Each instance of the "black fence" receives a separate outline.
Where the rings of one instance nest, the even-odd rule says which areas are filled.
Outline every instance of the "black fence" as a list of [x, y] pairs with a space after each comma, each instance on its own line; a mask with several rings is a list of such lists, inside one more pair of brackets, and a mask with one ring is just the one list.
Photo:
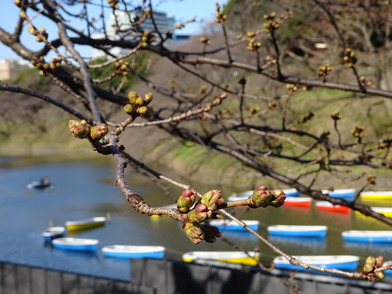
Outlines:
[[296, 274], [295, 278], [288, 279], [289, 273], [274, 271], [274, 276], [270, 273], [252, 269], [227, 268], [223, 267], [219, 263], [215, 266], [207, 265], [192, 264], [168, 260], [142, 259], [132, 260], [131, 275], [131, 282], [91, 276], [7, 263], [0, 263], [0, 294], [80, 294], [111, 293], [126, 294], [130, 293], [143, 294], [223, 294], [251, 293], [266, 294], [291, 294], [293, 289], [298, 289], [307, 294], [323, 294], [327, 293], [340, 294], [377, 294], [392, 293], [392, 284], [384, 283], [373, 283], [331, 276], [306, 274]]

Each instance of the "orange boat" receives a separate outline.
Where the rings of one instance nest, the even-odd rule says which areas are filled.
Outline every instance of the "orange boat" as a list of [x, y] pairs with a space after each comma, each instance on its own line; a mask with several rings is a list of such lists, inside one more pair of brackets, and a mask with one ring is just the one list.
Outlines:
[[286, 197], [284, 204], [284, 206], [295, 206], [308, 207], [311, 205], [312, 199], [311, 197]]
[[348, 207], [340, 205], [334, 205], [331, 203], [327, 201], [320, 201], [316, 202], [316, 208], [320, 210], [327, 211], [336, 212], [347, 213], [351, 211], [352, 210]]

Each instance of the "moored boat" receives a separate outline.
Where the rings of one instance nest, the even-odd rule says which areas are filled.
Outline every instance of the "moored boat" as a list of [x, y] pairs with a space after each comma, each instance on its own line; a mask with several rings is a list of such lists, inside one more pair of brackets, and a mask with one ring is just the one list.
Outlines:
[[120, 258], [148, 258], [163, 259], [165, 252], [165, 247], [159, 246], [146, 246], [124, 245], [110, 245], [102, 247], [102, 251], [103, 255], [106, 256]]
[[217, 261], [247, 265], [256, 266], [259, 259], [259, 253], [252, 251], [247, 253], [236, 251], [195, 251], [191, 252], [184, 253], [182, 257], [184, 262], [197, 262], [200, 260], [204, 262], [209, 260], [213, 261]]
[[350, 201], [354, 200], [356, 191], [355, 189], [337, 189], [333, 190], [322, 190], [322, 193], [334, 198], [340, 198], [345, 200]]
[[285, 201], [284, 202], [284, 206], [297, 206], [308, 207], [311, 205], [312, 199], [311, 197], [286, 197]]
[[[297, 259], [307, 264], [321, 267], [329, 269], [335, 269], [352, 272], [355, 271], [358, 266], [360, 258], [358, 256], [348, 255], [307, 255], [309, 256], [303, 255], [305, 256], [292, 256]], [[302, 267], [293, 265], [286, 259], [282, 256], [277, 256], [273, 261], [276, 268], [281, 269], [300, 271], [306, 271], [306, 269]]]
[[[378, 213], [382, 214], [387, 217], [391, 217], [392, 219], [392, 207], [371, 207], [372, 210]], [[365, 215], [358, 211], [355, 211], [355, 214], [363, 216], [365, 216]]]
[[27, 186], [28, 189], [44, 189], [48, 188], [52, 186], [52, 184], [47, 178], [43, 178], [39, 181], [36, 181], [32, 182], [29, 184]]
[[351, 211], [352, 210], [348, 207], [340, 205], [334, 205], [331, 203], [327, 201], [317, 201], [315, 205], [317, 209], [325, 211], [347, 213]]
[[328, 228], [327, 226], [300, 225], [273, 225], [266, 228], [270, 236], [291, 237], [317, 237], [321, 238], [326, 236]]
[[106, 221], [106, 217], [92, 217], [94, 218], [89, 218], [80, 220], [72, 221], [67, 221], [66, 220], [65, 225], [68, 231], [86, 230], [98, 227], [105, 225]]
[[[214, 219], [215, 220], [210, 220], [208, 223], [209, 225], [218, 227], [221, 231], [244, 231], [247, 229], [244, 229], [241, 225], [236, 222], [232, 220]], [[255, 231], [259, 230], [259, 223], [261, 223], [257, 220], [242, 220], [246, 225]]]
[[355, 230], [350, 230], [346, 231], [342, 231], [342, 237], [344, 241], [354, 242], [381, 243], [388, 243], [392, 242], [392, 231], [375, 231]]
[[360, 196], [362, 200], [372, 201], [375, 200], [382, 200], [380, 201], [392, 200], [392, 191], [364, 191], [360, 193]]
[[80, 251], [96, 251], [99, 243], [99, 241], [95, 239], [72, 238], [71, 238], [66, 237], [64, 238], [58, 238], [51, 241], [52, 244], [54, 248], [65, 250]]
[[297, 189], [293, 188], [289, 189], [282, 189], [286, 196], [287, 197], [299, 197], [301, 194]]
[[50, 227], [48, 228], [42, 232], [42, 235], [45, 241], [49, 242], [54, 239], [59, 238], [64, 236], [66, 231], [65, 227]]

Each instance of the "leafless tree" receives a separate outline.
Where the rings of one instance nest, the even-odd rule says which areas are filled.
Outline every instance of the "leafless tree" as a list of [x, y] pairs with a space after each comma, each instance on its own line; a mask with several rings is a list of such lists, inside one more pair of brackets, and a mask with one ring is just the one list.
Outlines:
[[[143, 1], [136, 7], [134, 1], [116, 0], [14, 0], [19, 9], [13, 32], [0, 28], [0, 41], [37, 68], [40, 74], [73, 98], [72, 104], [61, 102], [46, 94], [0, 81], [0, 90], [25, 94], [42, 100], [67, 112], [70, 117], [69, 128], [76, 137], [90, 141], [93, 150], [103, 155], [113, 155], [117, 165], [116, 183], [135, 210], [148, 216], [165, 214], [183, 223], [183, 230], [193, 243], [213, 242], [220, 236], [219, 229], [203, 224], [206, 219], [226, 217], [236, 221], [293, 264], [325, 271], [337, 272], [350, 277], [373, 280], [382, 274], [380, 263], [359, 273], [350, 273], [325, 269], [305, 264], [282, 251], [227, 212], [226, 208], [241, 205], [257, 208], [270, 206], [279, 207], [284, 203], [285, 196], [281, 189], [270, 190], [264, 185], [257, 186], [251, 198], [236, 202], [225, 202], [220, 188], [201, 194], [191, 187], [165, 175], [166, 171], [156, 171], [134, 157], [131, 144], [119, 143], [122, 136], [131, 128], [157, 127], [185, 142], [191, 142], [235, 160], [248, 169], [274, 180], [283, 187], [292, 187], [316, 200], [326, 200], [335, 205], [343, 205], [390, 225], [392, 220], [357, 201], [361, 192], [377, 182], [374, 172], [392, 169], [391, 93], [385, 81], [389, 78], [383, 62], [390, 55], [392, 10], [389, 1], [337, 1], [276, 1], [273, 5], [268, 1], [244, 1], [243, 9], [249, 9], [249, 17], [264, 17], [260, 24], [249, 28], [235, 19], [236, 8], [228, 14], [217, 4], [215, 23], [206, 34], [183, 49], [170, 47], [173, 31], [188, 24], [179, 22], [174, 28], [161, 28], [156, 21], [154, 8], [149, 1]], [[151, 207], [124, 177], [126, 168], [135, 168], [159, 183], [166, 182], [185, 190], [177, 201], [178, 209]], [[139, 70], [130, 60], [146, 53], [171, 62], [181, 74], [167, 84], [151, 79], [147, 73]], [[354, 202], [331, 197], [321, 191], [321, 184], [327, 178], [331, 183], [329, 188], [334, 189], [335, 181], [357, 182], [358, 191]], [[128, 117], [121, 121], [113, 121], [99, 106], [99, 101], [121, 106]], [[125, 87], [126, 81], [135, 77], [151, 89], [144, 94]], [[92, 48], [106, 57], [94, 60], [79, 53], [83, 47]], [[386, 133], [373, 132], [375, 117], [382, 118]], [[366, 109], [359, 118], [351, 118], [350, 105]], [[320, 89], [333, 89], [337, 95], [327, 98], [321, 97]], [[193, 92], [189, 91], [182, 79], [192, 77]], [[341, 122], [347, 118], [353, 123], [350, 129], [341, 127]], [[149, 31], [143, 30], [143, 24], [150, 20], [155, 28]], [[335, 110], [318, 117], [318, 109], [331, 109], [335, 106]], [[34, 46], [25, 33], [34, 36], [40, 47]], [[43, 20], [47, 29], [35, 25]], [[117, 80], [110, 88], [106, 83]], [[131, 17], [133, 11], [138, 11], [137, 17]], [[106, 21], [110, 14], [112, 21], [110, 25]], [[371, 80], [377, 80], [376, 86], [372, 86]]]

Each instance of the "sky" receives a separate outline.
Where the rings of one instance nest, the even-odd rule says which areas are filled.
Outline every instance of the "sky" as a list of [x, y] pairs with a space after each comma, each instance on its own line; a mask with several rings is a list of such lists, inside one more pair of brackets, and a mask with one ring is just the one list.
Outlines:
[[[192, 24], [187, 25], [187, 27], [177, 32], [183, 34], [195, 34], [199, 33], [203, 22], [214, 19], [215, 11], [215, 4], [218, 3], [223, 6], [228, 0], [152, 0], [153, 8], [158, 11], [166, 12], [168, 17], [174, 17], [179, 22], [185, 21], [196, 17], [197, 22]], [[13, 4], [13, 0], [1, 0], [0, 19], [0, 28], [4, 29], [8, 31], [12, 30], [16, 23], [15, 16], [18, 12], [18, 8]], [[0, 43], [0, 59], [7, 59], [18, 58], [14, 52]], [[26, 34], [22, 34], [23, 39], [32, 44], [35, 44], [34, 38]], [[40, 24], [36, 24], [37, 28], [41, 28]], [[47, 30], [50, 36], [50, 29]], [[133, 1], [134, 4], [137, 1]]]

